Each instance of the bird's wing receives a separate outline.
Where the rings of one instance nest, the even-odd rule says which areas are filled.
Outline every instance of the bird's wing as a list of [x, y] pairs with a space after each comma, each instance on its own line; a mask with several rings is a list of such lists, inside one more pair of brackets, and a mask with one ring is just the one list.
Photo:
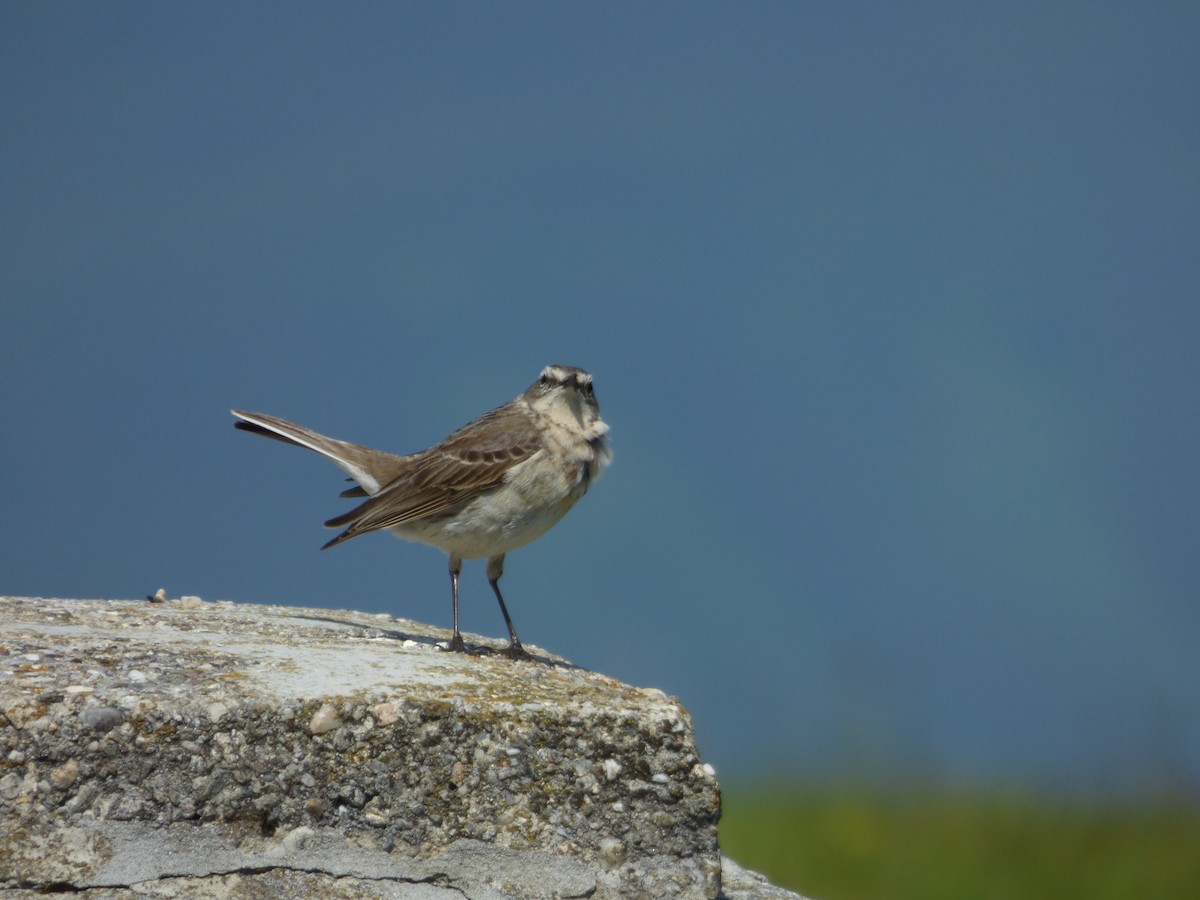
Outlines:
[[328, 528], [349, 527], [322, 548], [330, 547], [366, 532], [389, 528], [429, 516], [465, 502], [501, 484], [510, 469], [534, 455], [541, 447], [540, 435], [523, 411], [507, 404], [469, 423], [432, 448], [406, 459], [407, 465], [399, 476], [358, 507], [325, 523]]

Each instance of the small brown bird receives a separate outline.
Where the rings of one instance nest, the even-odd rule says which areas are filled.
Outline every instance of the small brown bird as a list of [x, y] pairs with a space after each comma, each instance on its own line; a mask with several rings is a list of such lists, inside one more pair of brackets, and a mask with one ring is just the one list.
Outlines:
[[326, 527], [345, 529], [321, 549], [371, 531], [388, 530], [400, 538], [438, 547], [449, 555], [453, 610], [453, 635], [447, 650], [467, 652], [459, 627], [458, 581], [463, 559], [488, 558], [487, 575], [508, 629], [510, 645], [503, 653], [512, 658], [531, 659], [521, 644], [499, 588], [506, 553], [539, 538], [571, 509], [611, 460], [606, 423], [601, 420], [590, 373], [573, 366], [552, 365], [545, 368], [536, 382], [513, 400], [477, 418], [429, 449], [405, 457], [324, 436], [302, 426], [268, 415], [232, 410], [237, 428], [313, 450], [338, 464], [359, 486], [343, 492], [341, 496], [369, 498], [354, 509], [326, 522]]

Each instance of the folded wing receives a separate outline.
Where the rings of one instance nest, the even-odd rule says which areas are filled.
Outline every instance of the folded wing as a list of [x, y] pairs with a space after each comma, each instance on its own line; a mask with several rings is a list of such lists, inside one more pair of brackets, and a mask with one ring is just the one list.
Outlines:
[[346, 527], [344, 531], [325, 545], [324, 549], [371, 531], [390, 528], [427, 517], [460, 505], [500, 485], [510, 470], [539, 451], [541, 438], [525, 417], [509, 408], [501, 407], [464, 426], [434, 447], [406, 459], [406, 465], [393, 480], [356, 508], [325, 523], [328, 528]]

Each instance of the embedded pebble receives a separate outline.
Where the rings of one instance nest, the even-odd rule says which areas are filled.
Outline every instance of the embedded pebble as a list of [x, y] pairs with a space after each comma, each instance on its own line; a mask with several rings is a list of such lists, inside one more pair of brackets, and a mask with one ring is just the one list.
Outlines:
[[378, 725], [383, 726], [394, 724], [399, 718], [399, 714], [394, 703], [388, 702], [384, 702], [375, 706], [372, 711]]
[[72, 785], [78, 776], [79, 770], [78, 762], [73, 759], [66, 763], [52, 770], [49, 777], [51, 783], [56, 787], [60, 789], [64, 789]]
[[313, 715], [310, 725], [310, 732], [314, 735], [324, 734], [336, 728], [341, 722], [337, 709], [332, 704], [325, 704]]
[[281, 843], [282, 849], [287, 853], [293, 853], [306, 847], [310, 844], [315, 836], [315, 832], [312, 828], [305, 826], [299, 826], [290, 831], [283, 839]]
[[120, 709], [112, 707], [89, 707], [82, 712], [81, 717], [84, 723], [97, 731], [104, 732], [110, 731], [121, 723], [125, 717], [125, 713]]
[[608, 867], [615, 867], [620, 865], [625, 859], [626, 851], [624, 843], [618, 839], [607, 837], [601, 839], [599, 843], [599, 853], [600, 857]]
[[21, 777], [15, 772], [11, 772], [0, 778], [0, 798], [10, 802], [14, 800], [20, 795], [22, 781]]

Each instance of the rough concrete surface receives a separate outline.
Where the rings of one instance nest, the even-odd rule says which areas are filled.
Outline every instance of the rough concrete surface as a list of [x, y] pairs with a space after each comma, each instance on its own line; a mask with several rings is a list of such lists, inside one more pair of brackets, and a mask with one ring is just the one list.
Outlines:
[[70, 890], [91, 897], [274, 897], [437, 898], [796, 897], [725, 861], [725, 893], [717, 834], [721, 795], [713, 771], [697, 755], [690, 720], [679, 703], [661, 692], [630, 687], [532, 648], [543, 664], [439, 652], [448, 633], [406, 620], [337, 611], [182, 600], [160, 602], [0, 598], [0, 893], [9, 897]]

